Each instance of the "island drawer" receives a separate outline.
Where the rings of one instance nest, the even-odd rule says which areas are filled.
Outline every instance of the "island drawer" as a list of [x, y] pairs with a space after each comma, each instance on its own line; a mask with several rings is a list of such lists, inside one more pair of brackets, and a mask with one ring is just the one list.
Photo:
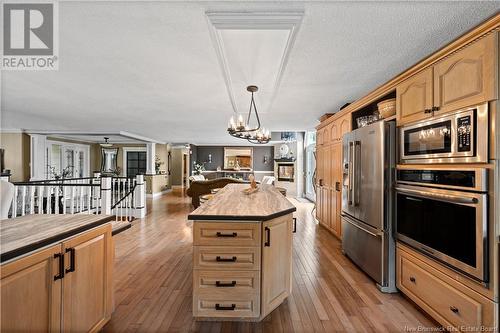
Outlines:
[[260, 247], [227, 247], [205, 246], [194, 246], [193, 253], [193, 261], [194, 269], [237, 270], [237, 269], [250, 270], [260, 270]]
[[194, 245], [217, 246], [260, 246], [261, 240], [261, 223], [233, 222], [194, 222], [193, 231]]
[[194, 293], [203, 293], [207, 292], [211, 295], [244, 294], [256, 294], [260, 293], [260, 271], [217, 271], [195, 270], [193, 271], [194, 287]]
[[259, 317], [260, 313], [260, 302], [259, 295], [235, 295], [232, 297], [228, 297], [227, 295], [219, 296], [217, 295], [193, 294], [193, 317], [213, 317], [236, 318], [246, 318]]
[[419, 260], [410, 256], [398, 249], [398, 258], [397, 262], [398, 268], [398, 287], [414, 301], [436, 318], [439, 322], [446, 326], [477, 328], [483, 326], [488, 327], [492, 326], [493, 319], [491, 316], [495, 309], [494, 303], [488, 299], [472, 290], [453, 281]]

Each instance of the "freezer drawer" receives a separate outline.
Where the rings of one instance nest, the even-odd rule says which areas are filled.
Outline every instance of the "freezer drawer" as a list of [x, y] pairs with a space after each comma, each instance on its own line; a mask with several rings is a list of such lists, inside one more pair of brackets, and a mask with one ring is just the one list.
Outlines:
[[370, 276], [380, 285], [384, 285], [383, 276], [383, 232], [379, 231], [353, 219], [344, 215], [342, 217], [342, 249], [345, 255], [346, 255], [353, 261], [366, 273]]

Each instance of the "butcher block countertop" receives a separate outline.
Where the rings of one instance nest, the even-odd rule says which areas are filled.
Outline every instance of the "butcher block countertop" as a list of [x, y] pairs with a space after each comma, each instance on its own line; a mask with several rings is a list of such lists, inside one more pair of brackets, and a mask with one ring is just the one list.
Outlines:
[[115, 217], [107, 215], [82, 215], [68, 214], [62, 215], [49, 214], [45, 215], [28, 215], [11, 219], [0, 220], [0, 260], [2, 263], [6, 261], [57, 242], [77, 234], [104, 224], [110, 222]]
[[224, 220], [233, 221], [237, 220], [244, 221], [265, 221], [294, 212], [297, 208], [289, 201], [272, 185], [259, 185], [258, 191], [248, 195], [242, 192], [244, 189], [249, 188], [249, 184], [228, 184], [210, 199], [188, 215], [188, 219], [193, 220]]

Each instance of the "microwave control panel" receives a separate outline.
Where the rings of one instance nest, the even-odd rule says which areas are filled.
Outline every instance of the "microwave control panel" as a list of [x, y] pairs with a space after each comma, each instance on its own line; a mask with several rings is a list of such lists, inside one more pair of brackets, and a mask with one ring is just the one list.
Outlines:
[[461, 117], [457, 118], [457, 152], [466, 152], [471, 151], [471, 115]]

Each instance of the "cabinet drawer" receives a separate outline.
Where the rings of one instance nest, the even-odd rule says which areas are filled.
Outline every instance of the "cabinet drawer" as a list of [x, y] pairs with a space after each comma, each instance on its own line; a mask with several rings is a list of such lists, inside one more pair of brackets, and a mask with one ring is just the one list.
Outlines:
[[448, 323], [444, 323], [438, 318], [436, 318], [444, 324], [450, 324], [456, 327], [479, 327], [485, 325], [492, 324], [484, 321], [485, 312], [493, 312], [493, 305], [491, 301], [472, 291], [470, 296], [452, 286], [415, 263], [404, 257], [399, 257], [398, 264], [400, 265], [399, 272], [399, 286], [403, 291], [418, 299], [411, 298], [419, 305], [424, 304], [423, 308], [429, 307]]
[[193, 252], [194, 260], [194, 269], [212, 269], [235, 270], [239, 269], [250, 270], [260, 270], [260, 247], [226, 247], [204, 246], [194, 246]]
[[247, 318], [258, 317], [260, 314], [260, 300], [258, 295], [235, 295], [231, 297], [211, 295], [201, 295], [193, 294], [193, 317], [213, 317], [236, 318]]
[[193, 231], [194, 245], [223, 246], [260, 246], [261, 239], [260, 235], [261, 223], [242, 223], [220, 222], [194, 222]]
[[193, 270], [194, 288], [194, 293], [204, 293], [206, 292], [212, 295], [243, 294], [258, 294], [260, 291], [260, 271], [215, 271]]

